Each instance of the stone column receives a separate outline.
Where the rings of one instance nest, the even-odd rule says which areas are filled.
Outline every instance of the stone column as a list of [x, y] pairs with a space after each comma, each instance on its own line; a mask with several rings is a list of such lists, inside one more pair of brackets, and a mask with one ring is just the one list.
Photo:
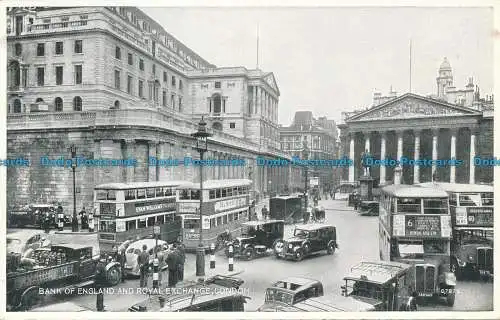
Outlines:
[[157, 155], [157, 146], [158, 142], [154, 141], [148, 141], [148, 157], [147, 162], [148, 177], [148, 181], [157, 181], [157, 168], [158, 167], [149, 165], [149, 157], [154, 157], [158, 158]]
[[[188, 165], [190, 166], [185, 167], [184, 175], [184, 179], [187, 181], [194, 182], [194, 176], [193, 171], [194, 169], [192, 165]], [[186, 157], [191, 158], [192, 156], [191, 150], [188, 148], [183, 148], [183, 149], [185, 156]]]
[[365, 151], [370, 152], [370, 140], [371, 132], [369, 131], [365, 131], [367, 132], [363, 132], [363, 133], [365, 137]]
[[[456, 138], [458, 130], [456, 128], [452, 128], [450, 131], [451, 138], [450, 151], [450, 160], [456, 159]], [[455, 183], [456, 179], [456, 168], [454, 165], [450, 166], [450, 183]]]
[[432, 167], [432, 181], [437, 168], [436, 163], [436, 161], [438, 157], [438, 143], [439, 129], [433, 129], [432, 131], [433, 135], [432, 142], [432, 158], [433, 162]]
[[396, 130], [397, 140], [397, 161], [399, 161], [403, 155], [403, 132], [402, 130], [398, 130], [397, 132]]
[[470, 127], [471, 132], [470, 141], [470, 147], [469, 168], [469, 183], [471, 184], [475, 184], [475, 167], [474, 158], [476, 155], [476, 136], [478, 132], [477, 128], [476, 127], [472, 127], [471, 129]]
[[[381, 144], [380, 151], [381, 149], [380, 159], [383, 160], [385, 159], [386, 155], [386, 133], [387, 132], [383, 131], [381, 133]], [[384, 185], [386, 182], [386, 166], [382, 165], [380, 167], [380, 185]]]
[[252, 92], [253, 96], [253, 107], [252, 114], [256, 114], [257, 112], [257, 87], [255, 86], [251, 87], [253, 88]]
[[[124, 140], [125, 146], [125, 150], [124, 158], [135, 158], [135, 140], [133, 139], [126, 139]], [[127, 166], [126, 169], [126, 181], [127, 183], [134, 182], [135, 168], [135, 166]]]
[[[351, 133], [350, 134], [350, 141], [349, 156], [351, 161], [355, 162], [355, 133], [353, 132]], [[355, 180], [355, 168], [356, 164], [354, 163], [353, 165], [349, 166], [349, 182], [354, 182]]]
[[[421, 131], [419, 130], [414, 130], [414, 157], [415, 163], [420, 157], [420, 135]], [[413, 168], [414, 170], [413, 181], [414, 185], [420, 183], [420, 170], [419, 172], [420, 167], [419, 166], [415, 164]]]

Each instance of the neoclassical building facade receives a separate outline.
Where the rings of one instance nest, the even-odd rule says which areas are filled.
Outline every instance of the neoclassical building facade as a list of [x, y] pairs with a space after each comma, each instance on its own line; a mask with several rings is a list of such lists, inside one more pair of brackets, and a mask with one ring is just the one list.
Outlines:
[[8, 57], [7, 110], [7, 158], [25, 157], [32, 160], [32, 166], [23, 168], [10, 167], [7, 172], [9, 205], [37, 202], [59, 202], [64, 205], [72, 203], [71, 170], [67, 168], [38, 166], [38, 159], [44, 155], [51, 158], [70, 157], [68, 147], [75, 144], [78, 156], [89, 159], [110, 158], [119, 159], [132, 157], [138, 159], [135, 167], [83, 167], [77, 169], [77, 207], [91, 206], [94, 185], [107, 182], [153, 181], [162, 180], [199, 180], [199, 168], [187, 166], [169, 167], [147, 165], [149, 157], [167, 159], [198, 158], [191, 133], [197, 131], [197, 124], [203, 115], [213, 136], [209, 140], [209, 151], [204, 158], [219, 159], [243, 159], [248, 164], [242, 167], [222, 166], [206, 167], [205, 179], [251, 178], [254, 182], [254, 191], [264, 195], [272, 184], [293, 184], [291, 169], [259, 167], [255, 165], [255, 157], [281, 158], [290, 159], [289, 155], [279, 150], [278, 117], [279, 90], [273, 73], [243, 68], [218, 68], [195, 53], [139, 9], [132, 7], [54, 7], [27, 8], [9, 8], [7, 15], [7, 51]]
[[402, 183], [409, 184], [432, 181], [433, 177], [440, 181], [456, 183], [493, 183], [493, 166], [479, 164], [475, 158], [489, 159], [493, 158], [493, 95], [482, 99], [479, 95], [479, 91], [470, 78], [465, 90], [458, 90], [454, 87], [450, 64], [445, 58], [439, 70], [437, 81], [437, 95], [427, 97], [409, 93], [398, 96], [392, 91], [388, 98], [375, 93], [373, 106], [367, 109], [344, 114], [344, 123], [340, 124], [342, 152], [354, 160], [354, 166], [344, 169], [343, 180], [354, 181], [364, 174], [361, 159], [363, 152], [368, 151], [374, 159], [384, 159], [386, 163], [372, 163], [371, 173], [382, 185], [394, 182], [394, 172], [398, 163], [388, 163], [389, 159], [404, 161], [399, 163], [402, 169]]

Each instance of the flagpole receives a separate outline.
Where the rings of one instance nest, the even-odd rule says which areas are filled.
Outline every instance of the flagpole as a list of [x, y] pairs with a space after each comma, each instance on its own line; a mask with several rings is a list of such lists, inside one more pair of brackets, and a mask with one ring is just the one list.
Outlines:
[[257, 30], [256, 47], [256, 69], [259, 69], [259, 24], [257, 24]]
[[412, 41], [410, 38], [409, 57], [409, 93], [412, 93]]

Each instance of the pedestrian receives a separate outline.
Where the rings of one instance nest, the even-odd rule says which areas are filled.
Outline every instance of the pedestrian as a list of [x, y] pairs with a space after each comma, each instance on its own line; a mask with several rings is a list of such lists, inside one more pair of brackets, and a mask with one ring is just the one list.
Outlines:
[[92, 212], [90, 212], [88, 218], [88, 228], [89, 232], [93, 232], [94, 230], [94, 216]]
[[104, 311], [104, 299], [103, 288], [105, 288], [106, 284], [106, 262], [105, 258], [101, 256], [101, 258], [98, 263], [96, 267], [96, 272], [94, 282], [95, 289], [97, 290], [97, 294], [96, 307], [97, 311]]
[[140, 271], [140, 287], [143, 288], [147, 286], [147, 280], [149, 259], [149, 255], [147, 251], [147, 246], [144, 244], [142, 248], [143, 250], [139, 255], [138, 259], [138, 263]]
[[267, 220], [268, 216], [268, 210], [266, 206], [265, 204], [261, 211], [262, 219]]
[[178, 269], [179, 262], [177, 248], [176, 244], [174, 242], [173, 248], [169, 253], [167, 257], [168, 270], [169, 274], [168, 281], [168, 287], [172, 288], [176, 286], [177, 283]]
[[411, 296], [410, 296], [406, 305], [406, 311], [417, 311], [417, 306], [418, 308], [417, 301], [418, 293], [414, 291]]
[[158, 252], [157, 253], [157, 257], [159, 265], [159, 278], [160, 286], [163, 286], [163, 282], [165, 278], [166, 279], [163, 274], [166, 268], [166, 260], [167, 248], [166, 250], [165, 246], [162, 246], [157, 248]]
[[86, 214], [82, 214], [82, 219], [81, 217], [82, 223], [82, 229], [84, 230], [88, 230], [88, 218]]
[[43, 224], [45, 231], [45, 233], [49, 233], [51, 228], [50, 227], [51, 222], [50, 219], [50, 214], [47, 210], [44, 215]]
[[179, 281], [183, 281], [184, 275], [184, 266], [186, 258], [185, 253], [185, 248], [183, 244], [182, 243], [178, 243], [177, 246], [179, 256], [178, 273], [178, 279]]

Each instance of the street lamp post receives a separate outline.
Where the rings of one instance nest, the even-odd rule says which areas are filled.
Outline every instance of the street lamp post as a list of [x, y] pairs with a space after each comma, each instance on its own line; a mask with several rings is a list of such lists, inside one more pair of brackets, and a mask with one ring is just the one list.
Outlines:
[[[203, 235], [202, 230], [203, 216], [202, 212], [203, 196], [203, 167], [200, 162], [200, 181], [199, 204], [200, 202], [199, 211], [200, 227], [199, 234], [199, 243], [196, 254], [196, 276], [205, 276], [205, 249], [203, 243]], [[206, 130], [206, 123], [202, 117], [199, 123], [197, 132], [190, 135], [196, 139], [196, 149], [200, 154], [200, 159], [202, 163], [204, 155], [208, 148], [208, 137], [213, 136]]]
[[76, 147], [73, 143], [70, 148], [72, 161], [71, 168], [72, 166], [73, 180], [73, 208], [72, 227], [72, 232], [78, 232], [78, 222], [76, 210]]
[[[305, 215], [307, 215], [308, 205], [308, 164], [306, 163], [304, 167], [305, 182], [304, 189], [305, 213]], [[307, 145], [307, 141], [304, 137], [303, 144], [303, 148], [302, 152], [303, 160], [308, 160], [309, 154], [309, 149]]]

